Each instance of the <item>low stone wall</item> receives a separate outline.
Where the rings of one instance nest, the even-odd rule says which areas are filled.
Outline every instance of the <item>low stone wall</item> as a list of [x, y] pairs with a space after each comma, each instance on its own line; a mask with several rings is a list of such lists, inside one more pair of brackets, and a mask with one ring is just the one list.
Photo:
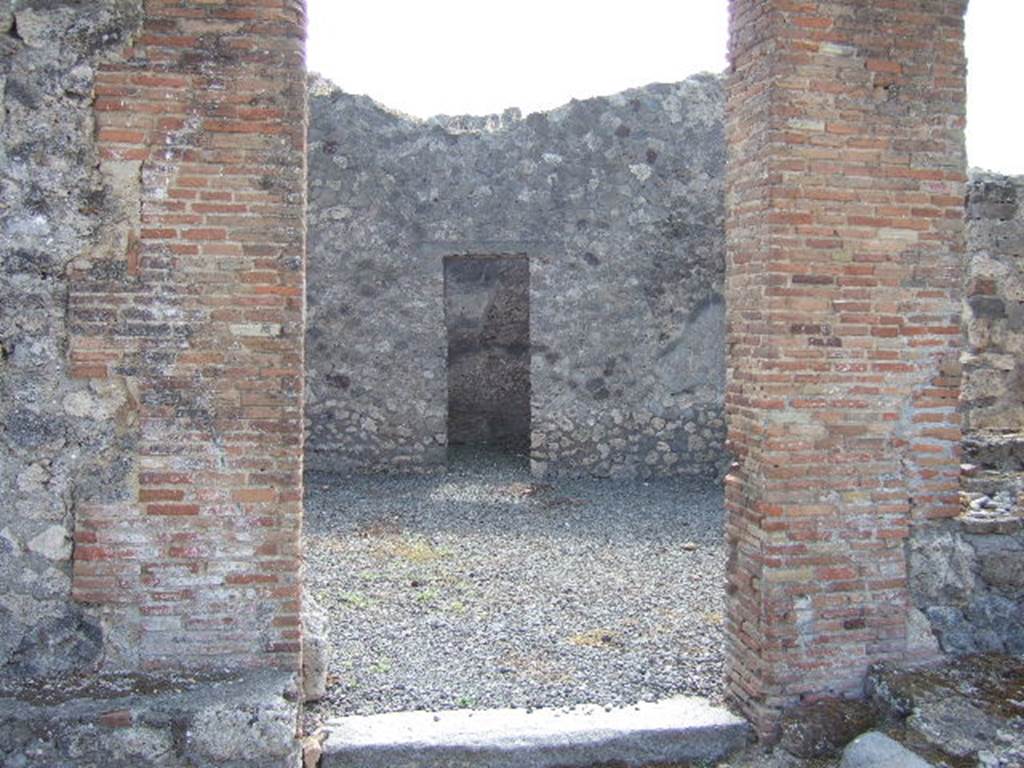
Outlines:
[[704, 74], [674, 85], [654, 85], [605, 98], [589, 99], [523, 118], [513, 109], [501, 116], [412, 119], [318, 81], [312, 82], [309, 142], [309, 240], [306, 464], [313, 469], [338, 471], [429, 470], [445, 462], [446, 372], [442, 263], [446, 257], [479, 254], [524, 254], [530, 261], [531, 449], [535, 472], [626, 477], [718, 473], [724, 468], [724, 177], [723, 98], [721, 78]]
[[216, 766], [220, 768], [294, 768], [300, 764], [301, 743], [298, 739], [298, 707], [293, 674], [272, 672], [231, 675], [211, 671], [200, 678], [182, 675], [147, 676], [127, 675], [98, 678], [21, 679], [15, 688], [0, 683], [0, 754], [4, 766], [46, 766], [53, 768], [111, 768]]

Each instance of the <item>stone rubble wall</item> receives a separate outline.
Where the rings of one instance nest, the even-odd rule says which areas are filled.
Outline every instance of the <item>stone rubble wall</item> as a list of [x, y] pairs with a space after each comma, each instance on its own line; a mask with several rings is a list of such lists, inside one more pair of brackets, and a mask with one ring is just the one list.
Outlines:
[[0, 6], [0, 319], [0, 674], [65, 674], [95, 667], [103, 658], [104, 617], [83, 610], [71, 601], [71, 558], [76, 509], [85, 503], [123, 499], [133, 469], [137, 430], [131, 406], [134, 395], [121, 382], [72, 379], [68, 354], [71, 326], [68, 314], [70, 270], [83, 255], [111, 247], [122, 209], [113, 180], [100, 174], [92, 103], [96, 68], [130, 43], [140, 24], [142, 0], [101, 0], [85, 3], [17, 1]]
[[685, 474], [717, 475], [724, 469], [724, 191], [723, 91], [721, 78], [702, 74], [675, 85], [654, 85], [521, 118], [514, 109], [501, 116], [413, 119], [389, 111], [367, 98], [347, 95], [324, 81], [312, 80], [309, 144], [309, 238], [306, 462], [312, 469], [340, 471], [429, 470], [445, 463], [446, 375], [442, 261], [447, 255], [524, 254], [530, 259], [532, 454], [535, 472], [625, 477]]
[[959, 518], [918, 527], [912, 534], [909, 553], [912, 597], [915, 605], [927, 621], [936, 650], [951, 654], [982, 652], [999, 652], [1024, 654], [1024, 527], [1019, 516], [980, 514], [970, 512]]
[[212, 672], [201, 676], [173, 675], [122, 675], [84, 680], [71, 677], [47, 681], [23, 680], [13, 690], [0, 687], [0, 756], [4, 766], [37, 766], [49, 768], [138, 768], [149, 765], [164, 768], [297, 768], [301, 763], [301, 743], [296, 737], [297, 706], [294, 675], [277, 671], [262, 671], [243, 674]]
[[1013, 436], [1024, 441], [1024, 177], [1010, 177], [981, 172], [972, 174], [968, 190], [967, 208], [968, 257], [966, 278], [967, 284], [964, 323], [966, 341], [965, 370], [961, 399], [964, 407], [964, 430], [968, 438], [983, 434]]
[[977, 172], [972, 175], [967, 194], [967, 226], [968, 246], [963, 323], [965, 339], [961, 401], [964, 423], [962, 494], [963, 514], [956, 519], [918, 526], [911, 541], [910, 558], [914, 602], [928, 620], [942, 650], [951, 653], [994, 651], [1024, 654], [1024, 178]]

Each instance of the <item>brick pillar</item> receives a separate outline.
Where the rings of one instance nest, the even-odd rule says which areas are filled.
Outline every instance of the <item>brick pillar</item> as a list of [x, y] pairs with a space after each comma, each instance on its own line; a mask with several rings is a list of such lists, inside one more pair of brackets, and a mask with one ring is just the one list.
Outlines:
[[76, 376], [119, 381], [134, 396], [135, 441], [124, 449], [133, 458], [124, 488], [111, 503], [82, 505], [76, 511], [74, 594], [80, 602], [99, 605], [122, 638], [122, 662], [148, 667], [218, 664], [297, 667], [299, 655], [299, 539], [302, 500], [305, 142], [304, 0], [146, 1], [142, 31], [120, 62], [102, 67], [96, 76], [95, 109], [98, 147], [113, 196], [120, 199], [123, 222], [111, 246], [79, 264], [71, 286], [72, 364]]
[[728, 436], [737, 461], [727, 480], [728, 598], [728, 689], [766, 736], [771, 734], [779, 709], [822, 694], [860, 694], [867, 664], [908, 656], [908, 597], [905, 541], [915, 521], [957, 514], [959, 291], [963, 249], [965, 71], [962, 20], [967, 0], [830, 0], [731, 0], [730, 71], [728, 90]]

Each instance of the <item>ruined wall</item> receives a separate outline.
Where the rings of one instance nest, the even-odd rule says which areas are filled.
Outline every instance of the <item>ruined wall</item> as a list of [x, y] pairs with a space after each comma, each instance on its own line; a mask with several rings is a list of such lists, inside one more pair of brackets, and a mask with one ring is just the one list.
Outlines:
[[778, 710], [821, 694], [860, 694], [868, 665], [884, 659], [901, 660], [918, 655], [906, 552], [912, 524], [958, 516], [960, 307], [964, 256], [965, 120], [964, 0], [802, 3], [732, 0], [728, 100], [728, 250], [729, 374], [726, 404], [736, 465], [727, 478], [727, 677], [729, 690], [762, 732], [772, 734]]
[[[10, 765], [294, 765], [298, 759], [296, 680], [299, 664], [298, 534], [301, 515], [301, 425], [305, 67], [302, 0], [214, 3], [160, 0], [17, 0], [0, 4], [0, 750]], [[194, 677], [165, 667], [200, 669]], [[250, 667], [274, 667], [250, 678]]]
[[110, 184], [98, 171], [99, 155], [94, 141], [93, 90], [97, 67], [129, 44], [141, 21], [141, 0], [104, 0], [86, 4], [63, 2], [20, 2], [0, 4], [0, 218], [0, 640], [0, 675], [66, 674], [90, 669], [102, 661], [104, 629], [99, 616], [89, 615], [71, 601], [71, 554], [76, 509], [82, 504], [119, 497], [133, 465], [132, 452], [137, 440], [137, 424], [131, 412], [132, 393], [121, 383], [103, 380], [89, 381], [74, 379], [69, 361], [69, 279], [78, 259], [105, 246], [121, 210]]
[[96, 73], [94, 106], [102, 173], [121, 193], [120, 216], [109, 243], [77, 259], [70, 280], [71, 372], [95, 388], [120, 387], [130, 393], [138, 429], [132, 470], [103, 496], [78, 502], [75, 509], [74, 596], [118, 629], [107, 644], [110, 662], [130, 667], [275, 666], [298, 669], [300, 632], [299, 533], [301, 518], [305, 144], [304, 3], [300, 0], [261, 0], [257, 3], [181, 3], [174, 0], [146, 0], [143, 28], [134, 44]]
[[[1004, 464], [1009, 472], [1024, 470], [1024, 292], [1024, 177], [1007, 177], [984, 173], [972, 174], [968, 192], [967, 209], [969, 254], [966, 273], [966, 301], [964, 321], [966, 348], [961, 402], [964, 407], [964, 431], [968, 442], [967, 459], [972, 463], [995, 470]], [[983, 441], [989, 448], [971, 447], [974, 441]]]
[[445, 453], [445, 351], [442, 258], [475, 253], [526, 254], [531, 264], [532, 450], [535, 471], [622, 476], [717, 473], [724, 463], [722, 403], [724, 373], [722, 88], [719, 77], [698, 76], [676, 85], [656, 85], [606, 98], [589, 99], [521, 119], [516, 111], [488, 118], [439, 118], [421, 122], [390, 112], [366, 98], [349, 96], [322, 82], [313, 84], [310, 125], [307, 464], [335, 471], [428, 468], [443, 462]]
[[529, 261], [524, 257], [469, 256], [445, 258], [445, 319], [448, 336], [448, 413], [447, 436], [450, 445], [487, 445], [523, 454], [530, 449], [530, 384]]
[[0, 308], [0, 554], [0, 666], [21, 675], [105, 669], [222, 664], [298, 667], [299, 623], [298, 538], [301, 515], [301, 442], [304, 154], [303, 4], [298, 0], [263, 1], [243, 8], [150, 0], [89, 3], [18, 1], [0, 11], [2, 114], [0, 146], [2, 293]]
[[913, 603], [924, 612], [942, 649], [947, 652], [1004, 651], [1024, 654], [1024, 406], [1024, 179], [976, 172], [968, 185], [967, 210], [968, 257], [966, 261], [964, 319], [965, 343], [961, 399], [964, 422], [964, 444], [961, 517], [916, 527], [911, 544]]

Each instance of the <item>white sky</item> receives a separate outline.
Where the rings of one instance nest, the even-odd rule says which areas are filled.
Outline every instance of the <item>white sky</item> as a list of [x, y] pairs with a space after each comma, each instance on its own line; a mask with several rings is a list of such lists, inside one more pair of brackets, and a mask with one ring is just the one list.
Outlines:
[[[576, 98], [605, 95], [654, 82], [674, 82], [700, 71], [721, 71], [726, 66], [727, 0], [632, 0], [626, 4], [588, 0], [518, 0], [512, 3], [483, 0], [309, 0], [308, 65], [349, 93], [366, 94], [388, 106], [423, 118], [436, 114], [490, 114], [517, 105], [526, 113], [555, 107]], [[1017, 48], [1024, 25], [1023, 0], [971, 0], [967, 20], [967, 45], [969, 62], [967, 139], [970, 164], [1006, 173], [1024, 174], [1024, 102]]]

